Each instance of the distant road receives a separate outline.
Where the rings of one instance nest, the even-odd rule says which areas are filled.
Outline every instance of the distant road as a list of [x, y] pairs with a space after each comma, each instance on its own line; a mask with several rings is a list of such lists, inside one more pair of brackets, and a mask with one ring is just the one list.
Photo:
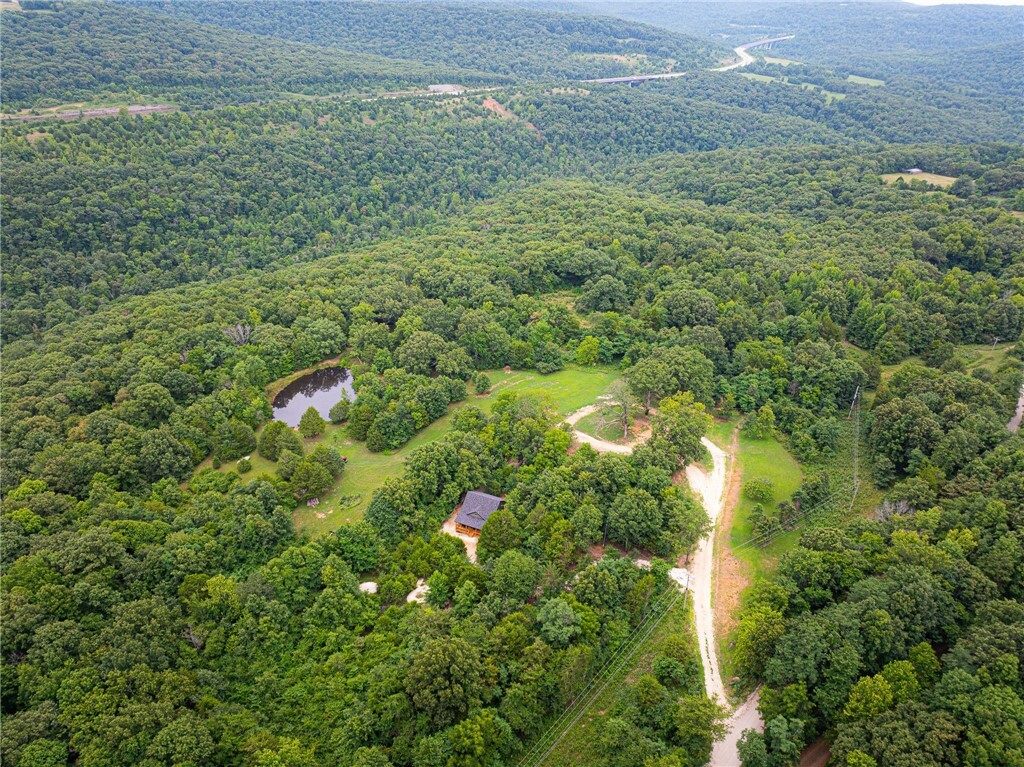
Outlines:
[[[734, 49], [739, 58], [737, 62], [711, 70], [722, 72], [747, 66], [755, 60], [747, 51], [751, 49], [768, 46], [775, 43], [793, 39], [794, 35], [789, 35], [772, 38], [758, 40], [740, 46]], [[687, 74], [686, 72], [672, 72], [666, 73], [649, 74], [615, 77], [588, 79], [581, 82], [600, 84], [614, 84], [623, 83], [633, 85], [642, 83], [651, 80], [678, 78]]]
[[793, 39], [795, 35], [787, 35], [774, 38], [759, 40], [742, 45], [734, 49], [740, 60], [729, 65], [713, 69], [712, 71], [717, 71], [722, 72], [744, 67], [756, 60], [747, 51], [754, 48], [763, 47], [775, 43]]
[[650, 80], [678, 78], [685, 75], [687, 72], [674, 72], [670, 73], [666, 73], [639, 75], [616, 77], [592, 79], [581, 81], [587, 83], [637, 83]]
[[51, 112], [35, 115], [0, 115], [0, 119], [7, 121], [28, 121], [50, 119], [72, 120], [116, 116], [124, 109], [130, 115], [139, 115], [177, 110], [176, 106], [159, 104], [157, 105], [130, 105], [126, 107], [107, 107], [88, 109], [78, 109], [56, 112]]

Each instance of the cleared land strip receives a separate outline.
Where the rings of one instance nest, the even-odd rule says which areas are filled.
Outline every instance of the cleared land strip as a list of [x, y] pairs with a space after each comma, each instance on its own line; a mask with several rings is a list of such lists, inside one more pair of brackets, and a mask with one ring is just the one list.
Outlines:
[[518, 767], [534, 767], [543, 764], [564, 736], [579, 720], [646, 641], [681, 597], [685, 608], [688, 593], [673, 581], [650, 609], [646, 616], [606, 662], [583, 691], [550, 726], [518, 763]]

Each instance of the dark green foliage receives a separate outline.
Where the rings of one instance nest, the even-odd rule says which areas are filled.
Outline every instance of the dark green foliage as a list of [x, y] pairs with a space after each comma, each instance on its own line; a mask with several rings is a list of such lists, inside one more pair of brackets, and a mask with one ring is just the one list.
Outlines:
[[221, 461], [233, 460], [249, 454], [255, 450], [257, 443], [255, 435], [252, 428], [236, 419], [231, 419], [222, 423], [217, 429], [214, 435], [214, 452]]
[[[633, 166], [624, 161], [672, 150], [874, 135], [861, 105], [826, 106], [818, 95], [764, 87], [724, 75], [696, 75], [691, 82], [633, 89], [489, 91], [525, 120], [498, 119], [477, 100], [293, 101], [170, 115], [5, 127], [3, 439], [3, 754], [13, 762], [68, 757], [80, 763], [382, 765], [512, 761], [579, 693], [666, 588], [663, 563], [648, 573], [613, 553], [594, 563], [587, 548], [603, 539], [676, 558], [707, 532], [707, 514], [672, 477], [681, 457], [694, 458], [712, 404], [762, 418], [807, 461], [844, 448], [842, 423], [858, 384], [876, 387], [865, 408], [863, 454], [895, 484], [877, 519], [809, 530], [742, 618], [734, 653], [745, 682], [764, 678], [765, 759], [790, 760], [797, 743], [834, 731], [836, 757], [913, 762], [923, 750], [935, 763], [1009, 763], [1018, 716], [1022, 571], [1020, 441], [1004, 430], [1021, 379], [1018, 357], [984, 370], [961, 347], [1020, 329], [1021, 223], [1002, 206], [1020, 174], [1019, 146], [828, 146], [664, 155]], [[305, 458], [300, 434], [271, 418], [264, 385], [343, 351], [352, 364], [358, 400], [349, 408], [347, 434], [377, 449], [395, 450], [466, 396], [466, 380], [480, 369], [509, 364], [543, 373], [575, 361], [590, 337], [601, 363], [622, 367], [639, 395], [660, 409], [655, 438], [628, 457], [576, 450], [546, 401], [499, 390], [481, 409], [457, 408], [438, 439], [403, 454], [405, 471], [372, 494], [364, 522], [300, 542], [292, 533], [290, 509], [327, 491], [342, 468], [336, 451], [321, 445]], [[668, 647], [628, 689], [600, 735], [609, 763], [702, 764], [717, 724], [692, 656]], [[436, 533], [466, 492], [480, 487], [507, 498], [480, 541], [481, 567], [469, 563], [461, 541]], [[247, 482], [234, 471], [190, 471], [208, 455], [237, 449], [260, 424], [259, 455], [280, 463], [281, 476]], [[766, 530], [788, 529], [841, 485], [812, 475], [789, 505], [761, 510]], [[956, 194], [880, 185], [878, 174], [917, 164], [967, 178]], [[937, 367], [879, 368], [948, 343], [961, 348]], [[405, 601], [421, 579], [432, 588], [427, 607]], [[850, 707], [852, 690], [882, 688], [870, 705]], [[357, 572], [380, 584], [377, 596], [359, 592]], [[252, 5], [254, 25], [281, 11]], [[383, 8], [382, 14], [438, 13], [436, 9]], [[242, 22], [239, 10], [195, 7]]]
[[656, 69], [671, 59], [677, 68], [699, 67], [712, 61], [709, 44], [646, 25], [631, 24], [607, 18], [574, 16], [506, 7], [444, 7], [415, 3], [379, 6], [356, 2], [307, 2], [299, 15], [286, 4], [245, 1], [214, 5], [187, 0], [170, 3], [145, 2], [142, 7], [237, 30], [286, 39], [411, 60], [441, 62], [449, 66], [500, 73], [528, 79], [571, 79], [628, 74], [634, 68], [615, 59], [633, 54], [644, 55]]
[[3, 86], [4, 107], [42, 106], [104, 96], [138, 99], [140, 92], [202, 105], [222, 100], [249, 100], [274, 91], [324, 92], [403, 83], [426, 83], [454, 76], [479, 80], [480, 76], [451, 67], [441, 70], [410, 61], [397, 61], [331, 47], [323, 48], [280, 40], [269, 44], [266, 38], [196, 23], [191, 14], [179, 20], [106, 3], [58, 3], [58, 12], [11, 14], [5, 16], [7, 73]]
[[331, 423], [338, 424], [345, 422], [348, 418], [351, 405], [349, 400], [344, 398], [332, 406], [329, 412], [329, 416]]
[[307, 439], [322, 434], [326, 426], [326, 422], [314, 407], [309, 407], [304, 413], [300, 420], [298, 428], [300, 434]]

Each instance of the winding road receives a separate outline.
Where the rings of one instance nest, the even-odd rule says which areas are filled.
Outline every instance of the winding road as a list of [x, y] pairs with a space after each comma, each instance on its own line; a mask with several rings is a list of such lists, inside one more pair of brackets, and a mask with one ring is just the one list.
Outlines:
[[[714, 633], [714, 614], [712, 600], [714, 553], [714, 528], [722, 514], [724, 506], [728, 463], [732, 456], [705, 437], [702, 442], [713, 460], [710, 472], [692, 464], [686, 467], [687, 482], [700, 499], [712, 522], [712, 529], [700, 543], [689, 563], [689, 570], [674, 569], [678, 582], [692, 591], [696, 634], [704, 670], [706, 695], [726, 707], [730, 707], [721, 676]], [[733, 711], [727, 723], [727, 732], [724, 739], [715, 743], [709, 767], [740, 767], [737, 745], [742, 733], [748, 729], [764, 730], [758, 707], [759, 696], [756, 692]], [[578, 441], [589, 445], [599, 452], [629, 454], [644, 439], [639, 439], [630, 444], [613, 443], [576, 430], [575, 435]], [[573, 426], [584, 418], [597, 410], [599, 406], [593, 405], [582, 408], [566, 418], [564, 422]], [[681, 559], [679, 569], [685, 564]]]
[[793, 39], [794, 35], [789, 35], [755, 41], [737, 47], [734, 50], [739, 58], [737, 62], [724, 66], [713, 69], [712, 71], [724, 72], [747, 66], [756, 59], [747, 52], [750, 49], [767, 46], [777, 42]]

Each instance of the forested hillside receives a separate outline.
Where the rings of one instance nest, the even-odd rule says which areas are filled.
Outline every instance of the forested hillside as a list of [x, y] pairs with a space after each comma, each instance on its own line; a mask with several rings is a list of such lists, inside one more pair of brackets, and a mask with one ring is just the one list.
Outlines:
[[[912, 367], [880, 384], [881, 365], [944, 347], [1021, 333], [1021, 222], [976, 198], [882, 186], [878, 174], [916, 158], [946, 170], [995, 179], [1021, 160], [1019, 148], [932, 148], [861, 152], [838, 149], [732, 152], [659, 160], [630, 174], [644, 189], [547, 182], [477, 209], [441, 229], [274, 272], [143, 296], [5, 347], [5, 589], [5, 751], [15, 764], [71, 746], [81, 764], [181, 763], [240, 764], [252, 753], [265, 764], [440, 764], [478, 746], [491, 759], [509, 760], [560, 709], [665, 586], [664, 568], [646, 575], [624, 558], [587, 565], [586, 548], [602, 535], [666, 554], [690, 548], [703, 528], [700, 509], [670, 478], [671, 467], [691, 454], [677, 436], [713, 405], [761, 415], [767, 407], [812, 467], [836, 451], [836, 420], [858, 384], [876, 392], [870, 436], [876, 480], [905, 504], [894, 518], [941, 533], [971, 522], [935, 512], [914, 523], [948, 478], [961, 496], [999, 486], [1005, 530], [1016, 530], [1021, 444], [998, 425], [1012, 409], [1021, 363], [1010, 360], [995, 373], [967, 375], [948, 354], [941, 370]], [[655, 399], [686, 389], [676, 421], [654, 420], [656, 439], [630, 458], [566, 452], [570, 438], [533, 402], [506, 394], [486, 416], [470, 407], [453, 419], [448, 436], [409, 455], [404, 478], [388, 481], [374, 497], [365, 523], [313, 541], [296, 540], [287, 516], [300, 490], [285, 478], [191, 473], [194, 463], [240, 430], [255, 430], [268, 414], [262, 383], [350, 346], [352, 365], [395, 382], [418, 368], [452, 370], [450, 360], [552, 369], [587, 338], [597, 339], [600, 360], [626, 365], [629, 381]], [[811, 703], [778, 710], [809, 738], [842, 710], [858, 675], [875, 673], [924, 641], [949, 642], [953, 624], [990, 632], [1000, 587], [983, 587], [970, 611], [894, 635], [885, 647], [848, 664], [841, 687], [767, 658], [799, 650], [804, 624], [837, 593], [903, 554], [885, 554], [891, 521], [877, 526], [871, 564], [845, 570], [831, 593], [800, 580], [767, 603], [783, 635], [752, 669], [783, 691], [802, 683]], [[697, 707], [691, 671], [667, 672], [648, 684], [661, 704], [639, 703], [614, 731], [651, 757], [671, 752], [699, 764], [711, 730], [667, 727], [654, 718]], [[432, 535], [464, 490], [481, 486], [508, 497], [507, 516], [480, 541], [484, 570], [468, 564], [457, 541]], [[404, 405], [375, 395], [370, 374], [355, 403], [379, 430], [401, 428]], [[928, 561], [911, 569], [942, 616], [955, 581], [927, 582]], [[887, 715], [883, 704], [851, 718], [836, 747], [870, 751], [855, 717]], [[417, 577], [430, 581], [432, 610], [404, 602]], [[377, 571], [378, 595], [357, 591], [358, 573]], [[1015, 690], [1003, 677], [978, 681], [1013, 702]], [[960, 754], [972, 731], [955, 729], [945, 753]], [[806, 499], [828, 492], [825, 476], [808, 481]], [[867, 535], [856, 531], [828, 546], [863, 546]], [[248, 324], [253, 334], [241, 345], [223, 330]], [[667, 362], [685, 376], [658, 383], [657, 370]], [[806, 539], [813, 553], [839, 532]]]
[[[844, 19], [876, 47], [802, 42], [803, 63], [759, 59], [743, 70], [710, 72], [754, 26], [712, 43], [637, 22], [501, 5], [327, 1], [73, 3], [25, 0], [2, 5], [5, 112], [75, 101], [113, 105], [167, 98], [174, 112], [0, 123], [3, 164], [0, 407], [0, 750], [11, 767], [563, 767], [737, 767], [796, 767], [806, 745], [841, 767], [1017, 766], [1024, 750], [1024, 438], [1012, 421], [1024, 377], [1024, 147], [1014, 70], [990, 71], [979, 52], [1012, 54], [1005, 9], [928, 10], [881, 4], [764, 4], [756, 31], [824, 30]], [[643, 14], [679, 14], [705, 34], [752, 9], [649, 4]], [[282, 416], [281, 395], [309, 394], [318, 375], [341, 381], [328, 402]], [[689, 74], [636, 87], [580, 79], [671, 70]], [[731, 706], [760, 712], [766, 726], [741, 736]], [[470, 528], [469, 490], [493, 505]], [[960, 24], [964, 32], [945, 53], [941, 30]]]
[[303, 3], [302, 13], [295, 13], [289, 3], [254, 0], [226, 3], [179, 0], [170, 3], [130, 0], [131, 5], [232, 29], [288, 40], [340, 47], [349, 50], [498, 73], [528, 80], [578, 79], [657, 71], [682, 71], [710, 66], [725, 51], [714, 44], [649, 25], [623, 22], [615, 19], [524, 10], [510, 6], [488, 5], [480, 7], [426, 3], [384, 3], [331, 0]]
[[354, 92], [358, 89], [377, 91], [454, 80], [466, 83], [495, 82], [502, 78], [449, 66], [435, 67], [422, 63], [342, 50], [331, 46], [319, 47], [282, 41], [273, 42], [251, 35], [100, 2], [54, 2], [56, 9], [4, 14], [4, 75], [1, 94], [5, 111], [85, 100], [112, 98], [133, 102], [145, 95], [191, 104], [211, 105], [228, 101], [256, 101], [284, 93]]
[[[810, 83], [831, 79], [828, 89], [846, 92], [852, 88], [840, 85], [850, 74], [884, 80], [885, 86], [872, 96], [885, 100], [877, 109], [880, 121], [908, 100], [927, 108], [959, 108], [963, 115], [1004, 115], [1003, 119], [1021, 122], [1021, 82], [1024, 78], [1024, 58], [1020, 32], [1024, 19], [1021, 8], [951, 4], [929, 7], [884, 2], [856, 3], [741, 3], [621, 3], [597, 1], [557, 7], [585, 9], [661, 26], [688, 34], [699, 34], [731, 47], [766, 37], [791, 34], [795, 37], [777, 45], [770, 52], [758, 51], [758, 55], [800, 62], [809, 67]], [[786, 74], [801, 73], [799, 67]], [[888, 140], [904, 140], [895, 135]]]
[[[931, 109], [902, 111], [857, 94], [830, 104], [822, 94], [795, 88], [773, 88], [720, 72], [643, 88], [533, 89], [433, 100], [295, 101], [164, 115], [157, 120], [128, 118], [50, 125], [23, 124], [3, 130], [6, 188], [2, 201], [5, 223], [0, 239], [6, 254], [4, 338], [15, 338], [89, 312], [114, 299], [190, 282], [319, 258], [338, 246], [349, 246], [432, 225], [442, 217], [513, 186], [552, 175], [613, 174], [623, 164], [668, 151], [889, 139], [962, 140], [1003, 136], [1000, 122]], [[994, 191], [1004, 193], [1015, 183], [1011, 178]]]

